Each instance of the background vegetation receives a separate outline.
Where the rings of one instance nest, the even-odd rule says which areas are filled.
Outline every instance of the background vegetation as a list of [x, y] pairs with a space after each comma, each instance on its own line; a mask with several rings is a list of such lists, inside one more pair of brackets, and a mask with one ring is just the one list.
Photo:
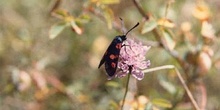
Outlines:
[[[184, 78], [198, 104], [201, 109], [212, 110], [216, 110], [220, 109], [220, 94], [219, 96], [220, 86], [219, 74], [220, 68], [220, 40], [219, 36], [220, 26], [219, 0], [131, 0], [1, 0], [0, 5], [0, 110], [92, 110], [119, 109], [124, 94], [126, 77], [118, 80], [118, 78], [108, 81], [105, 73], [104, 68], [98, 69], [98, 64], [111, 40], [117, 35], [121, 35], [121, 26], [119, 17], [123, 18], [126, 28], [130, 28], [140, 21], [140, 26], [136, 29], [132, 31], [128, 37], [138, 39], [146, 45], [152, 46], [146, 56], [151, 62], [150, 68], [166, 65], [172, 65], [176, 66]], [[125, 102], [126, 107], [128, 107], [132, 110], [136, 109], [141, 110], [163, 109], [166, 110], [190, 110], [194, 108], [178, 78], [175, 71], [167, 69], [167, 70], [156, 71], [145, 74], [145, 79], [135, 82], [134, 78], [130, 83], [130, 89]]]

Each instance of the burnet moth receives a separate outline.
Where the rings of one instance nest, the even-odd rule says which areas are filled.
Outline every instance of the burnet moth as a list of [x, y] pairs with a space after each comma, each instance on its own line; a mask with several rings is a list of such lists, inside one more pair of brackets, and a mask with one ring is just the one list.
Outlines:
[[[98, 68], [100, 68], [102, 64], [103, 65], [105, 62], [105, 69], [107, 73], [107, 75], [111, 77], [115, 75], [118, 63], [120, 51], [123, 45], [121, 44], [127, 39], [126, 37], [128, 33], [139, 25], [139, 23], [138, 23], [134, 26], [123, 35], [119, 35], [115, 37], [107, 49], [100, 62]], [[123, 20], [120, 17], [121, 21]], [[123, 21], [122, 24], [123, 26]]]

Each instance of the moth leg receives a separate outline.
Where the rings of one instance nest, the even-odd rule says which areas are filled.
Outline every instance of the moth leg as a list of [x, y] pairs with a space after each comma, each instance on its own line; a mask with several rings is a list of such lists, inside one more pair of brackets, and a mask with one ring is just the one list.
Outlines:
[[129, 46], [131, 50], [131, 47], [128, 45], [124, 44], [121, 46], [125, 48], [125, 52], [128, 54], [126, 50], [126, 46]]

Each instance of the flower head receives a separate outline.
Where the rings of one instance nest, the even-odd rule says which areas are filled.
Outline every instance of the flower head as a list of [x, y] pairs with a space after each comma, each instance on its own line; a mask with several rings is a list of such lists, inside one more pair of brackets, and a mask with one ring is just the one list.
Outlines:
[[150, 48], [150, 46], [143, 46], [141, 42], [137, 42], [132, 39], [127, 39], [126, 43], [125, 41], [124, 44], [125, 46], [122, 47], [120, 53], [118, 65], [119, 70], [115, 77], [116, 77], [120, 78], [125, 76], [130, 73], [132, 74], [132, 76], [139, 80], [142, 80], [144, 77], [144, 72], [143, 74], [142, 70], [148, 68], [150, 65], [150, 60], [146, 60], [145, 56], [147, 52]]

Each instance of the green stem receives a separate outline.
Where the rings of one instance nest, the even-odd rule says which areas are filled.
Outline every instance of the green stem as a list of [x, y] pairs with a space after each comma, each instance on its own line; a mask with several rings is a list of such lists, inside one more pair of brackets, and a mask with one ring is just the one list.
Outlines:
[[121, 105], [121, 110], [123, 110], [124, 105], [126, 97], [128, 90], [129, 86], [129, 82], [131, 73], [129, 73], [128, 76], [126, 84], [126, 88], [125, 93], [123, 98], [122, 107]]

